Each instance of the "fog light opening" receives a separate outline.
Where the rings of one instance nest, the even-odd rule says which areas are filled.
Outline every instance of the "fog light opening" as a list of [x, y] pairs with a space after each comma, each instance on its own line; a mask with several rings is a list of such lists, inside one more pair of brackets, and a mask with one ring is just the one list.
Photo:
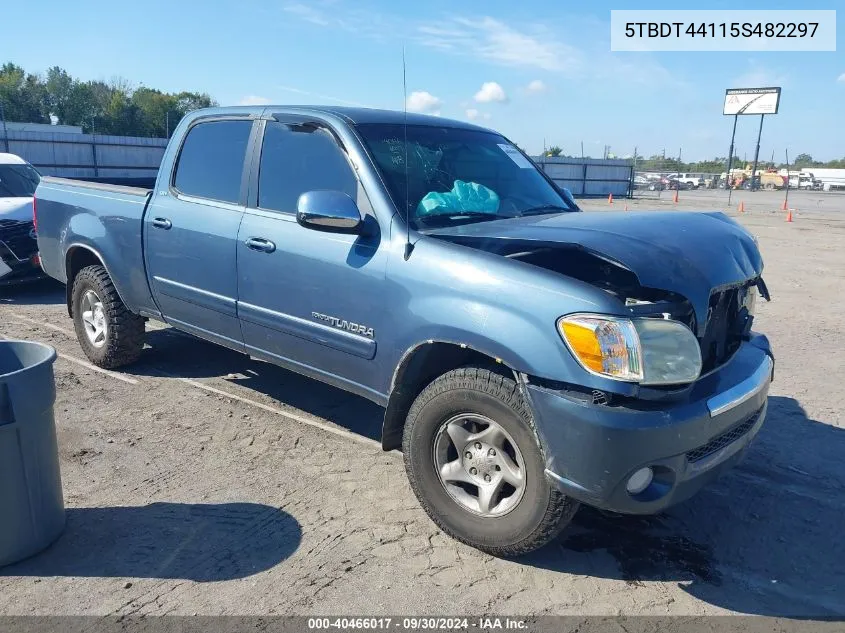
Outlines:
[[644, 491], [652, 482], [654, 474], [651, 467], [645, 467], [635, 472], [629, 479], [626, 485], [627, 490], [631, 495], [636, 495]]

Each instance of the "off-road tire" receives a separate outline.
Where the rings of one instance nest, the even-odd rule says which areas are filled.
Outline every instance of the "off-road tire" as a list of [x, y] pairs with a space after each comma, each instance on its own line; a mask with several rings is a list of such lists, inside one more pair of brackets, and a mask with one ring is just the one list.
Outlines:
[[[459, 541], [495, 556], [512, 557], [530, 552], [550, 542], [566, 527], [579, 507], [578, 502], [564, 495], [548, 481], [545, 475], [545, 459], [536, 434], [531, 413], [514, 379], [502, 372], [475, 366], [468, 366], [451, 371], [434, 380], [417, 397], [408, 414], [403, 434], [404, 461], [410, 484], [420, 503], [429, 516], [443, 531]], [[519, 503], [506, 515], [495, 517], [483, 517], [469, 511], [452, 499], [441, 482], [436, 471], [433, 446], [437, 433], [444, 421], [460, 413], [477, 413], [494, 420], [507, 430], [518, 446], [525, 462], [526, 489]]]
[[[79, 343], [88, 359], [97, 366], [108, 369], [113, 369], [130, 364], [138, 359], [144, 344], [145, 323], [143, 318], [129, 311], [118, 294], [105, 268], [100, 265], [92, 265], [82, 269], [76, 276], [73, 282], [71, 301], [74, 327]], [[106, 342], [100, 347], [96, 347], [89, 341], [81, 315], [80, 303], [87, 290], [93, 290], [102, 302], [107, 325]]]

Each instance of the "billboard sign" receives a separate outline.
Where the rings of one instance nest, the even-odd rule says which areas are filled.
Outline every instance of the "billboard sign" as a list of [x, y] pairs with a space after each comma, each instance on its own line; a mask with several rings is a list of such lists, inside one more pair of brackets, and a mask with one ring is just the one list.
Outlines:
[[766, 87], [767, 88], [731, 89], [726, 90], [723, 115], [752, 115], [777, 114], [781, 91], [781, 87]]

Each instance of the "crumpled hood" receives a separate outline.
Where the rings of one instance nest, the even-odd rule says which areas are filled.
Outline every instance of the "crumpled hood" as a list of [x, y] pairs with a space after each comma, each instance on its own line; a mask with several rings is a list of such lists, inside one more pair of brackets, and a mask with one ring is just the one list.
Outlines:
[[0, 197], [0, 220], [31, 221], [33, 217], [32, 204], [32, 197]]
[[754, 238], [741, 226], [720, 212], [598, 212], [594, 213], [570, 212], [553, 215], [534, 216], [475, 223], [429, 231], [428, 235], [456, 238], [463, 244], [489, 250], [494, 243], [508, 240], [569, 245], [584, 248], [619, 263], [634, 273], [642, 286], [674, 292], [686, 297], [694, 308], [699, 324], [705, 325], [710, 295], [715, 288], [740, 283], [760, 275], [764, 266]]

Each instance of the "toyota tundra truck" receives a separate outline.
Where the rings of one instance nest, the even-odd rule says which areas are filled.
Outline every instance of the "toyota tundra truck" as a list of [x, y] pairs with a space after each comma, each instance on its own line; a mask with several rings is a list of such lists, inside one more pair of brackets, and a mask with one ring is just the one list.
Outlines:
[[152, 190], [43, 177], [35, 194], [37, 237], [43, 271], [66, 284], [67, 309], [84, 353], [97, 366], [115, 369], [140, 357], [148, 319], [349, 391], [383, 406], [382, 448], [402, 450], [409, 483], [430, 518], [452, 537], [497, 556], [515, 556], [545, 545], [566, 526], [581, 503], [618, 513], [653, 514], [689, 497], [738, 462], [763, 424], [774, 363], [767, 337], [751, 331], [756, 297], [769, 299], [756, 239], [723, 213], [586, 213], [512, 142], [492, 130], [437, 117], [367, 109], [265, 106], [205, 109], [184, 117], [171, 139]]

